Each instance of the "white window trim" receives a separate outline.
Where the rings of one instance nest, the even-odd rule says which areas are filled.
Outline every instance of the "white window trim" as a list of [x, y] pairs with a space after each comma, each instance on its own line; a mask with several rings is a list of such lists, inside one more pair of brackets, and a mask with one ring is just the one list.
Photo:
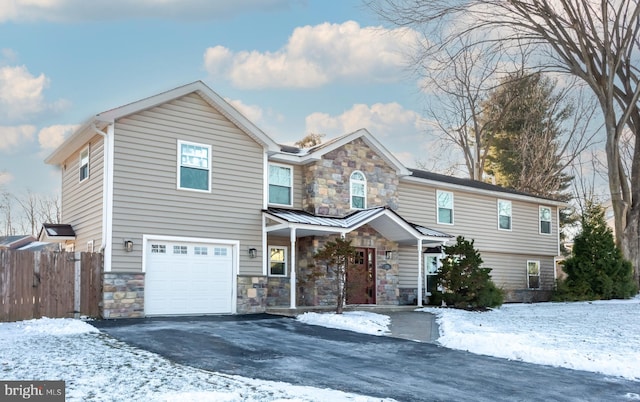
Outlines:
[[[552, 216], [551, 218], [552, 209], [551, 207], [543, 206], [539, 206], [538, 220], [539, 226], [539, 234], [544, 235], [551, 235], [553, 231], [552, 223], [553, 221]], [[541, 213], [542, 209], [548, 209], [550, 213], [549, 216], [549, 220], [547, 221], [543, 221], [541, 218]], [[548, 233], [542, 232], [542, 222], [550, 222], [549, 223], [550, 230]]]
[[[455, 219], [455, 206], [454, 208], [455, 203], [454, 194], [453, 192], [441, 190], [437, 190], [436, 193], [436, 220], [438, 224], [449, 225], [454, 225]], [[451, 222], [441, 222], [439, 218], [440, 218], [439, 211], [440, 207], [439, 204], [439, 195], [442, 193], [446, 193], [450, 194], [451, 198]]]
[[[90, 148], [88, 144], [84, 149], [80, 152], [79, 157], [78, 174], [79, 182], [80, 183], [84, 182], [88, 180], [90, 176]], [[80, 178], [80, 170], [81, 172], [83, 166], [82, 161], [82, 157], [85, 152], [86, 152], [87, 156], [87, 172], [86, 177], [82, 178]]]
[[[541, 289], [541, 265], [539, 260], [527, 260], [526, 271], [527, 285], [527, 289], [534, 289], [534, 290]], [[537, 288], [533, 288], [530, 286], [529, 279], [529, 264], [532, 263], [536, 263], [538, 267], [538, 286]]]
[[[177, 166], [177, 176], [176, 189], [184, 191], [191, 191], [203, 193], [212, 193], [212, 183], [211, 179], [212, 175], [212, 149], [211, 145], [200, 143], [191, 142], [189, 141], [177, 140], [177, 154], [176, 158]], [[180, 187], [181, 175], [181, 146], [184, 145], [190, 145], [202, 147], [208, 149], [208, 190], [195, 189], [186, 187]]]
[[[270, 166], [276, 166], [285, 168], [289, 169], [291, 173], [290, 176], [290, 181], [289, 185], [290, 191], [290, 199], [288, 204], [273, 203], [269, 201], [270, 197], [269, 192], [267, 195], [267, 201], [269, 205], [276, 205], [289, 206], [289, 207], [293, 206], [294, 189], [293, 185], [294, 171], [294, 166], [290, 165], [268, 162], [268, 170]], [[267, 190], [270, 191], [270, 187], [271, 183], [269, 181], [269, 171], [267, 171]]]
[[[273, 277], [287, 277], [289, 271], [288, 268], [288, 246], [272, 245], [267, 246], [268, 254], [268, 263], [267, 268], [268, 276]], [[272, 274], [271, 271], [271, 248], [276, 248], [284, 250], [284, 274]], [[281, 261], [276, 261], [279, 262]]]
[[[350, 209], [355, 209], [359, 210], [367, 208], [367, 201], [368, 185], [366, 177], [363, 172], [359, 170], [356, 170], [351, 173], [349, 178], [350, 202]], [[353, 184], [355, 183], [364, 185], [364, 205], [362, 208], [354, 207], [353, 202]], [[356, 173], [360, 173], [365, 180], [354, 180], [352, 176]]]
[[[497, 226], [498, 230], [505, 231], [512, 231], [513, 229], [513, 203], [509, 200], [498, 199], [496, 204], [497, 208]], [[502, 228], [500, 226], [500, 203], [503, 202], [510, 203], [511, 207], [510, 223], [510, 227], [508, 229]]]

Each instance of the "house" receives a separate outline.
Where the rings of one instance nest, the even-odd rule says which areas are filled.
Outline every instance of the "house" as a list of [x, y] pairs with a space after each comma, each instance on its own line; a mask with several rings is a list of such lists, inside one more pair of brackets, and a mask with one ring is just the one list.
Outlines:
[[62, 168], [62, 222], [73, 236], [61, 236], [68, 250], [92, 250], [104, 253], [102, 316], [108, 318], [187, 314], [248, 313], [265, 311], [269, 307], [297, 308], [301, 306], [334, 304], [335, 298], [330, 275], [318, 278], [310, 276], [314, 252], [339, 235], [351, 240], [358, 251], [355, 273], [347, 279], [355, 290], [347, 298], [347, 304], [397, 305], [422, 303], [428, 298], [443, 246], [459, 234], [474, 240], [497, 285], [507, 291], [509, 301], [545, 300], [554, 286], [554, 259], [559, 254], [558, 209], [565, 204], [487, 184], [406, 168], [368, 131], [361, 129], [307, 150], [278, 144], [206, 85], [199, 81], [94, 115], [45, 160]]

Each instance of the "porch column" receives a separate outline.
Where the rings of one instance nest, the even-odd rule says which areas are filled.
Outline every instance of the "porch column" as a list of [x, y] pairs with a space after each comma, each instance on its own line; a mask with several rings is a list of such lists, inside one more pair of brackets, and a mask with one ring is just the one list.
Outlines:
[[290, 274], [290, 308], [295, 310], [296, 306], [296, 290], [297, 286], [296, 281], [296, 229], [295, 227], [291, 229], [290, 233], [291, 251]]
[[417, 247], [418, 251], [418, 279], [417, 284], [418, 282], [417, 295], [417, 306], [423, 306], [422, 292], [423, 288], [423, 269], [422, 246], [422, 239], [418, 239]]

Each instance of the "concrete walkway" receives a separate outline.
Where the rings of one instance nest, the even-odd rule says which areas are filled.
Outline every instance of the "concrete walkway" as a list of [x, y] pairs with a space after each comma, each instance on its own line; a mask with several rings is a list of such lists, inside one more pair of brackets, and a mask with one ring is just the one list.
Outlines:
[[422, 312], [410, 311], [412, 312], [380, 312], [380, 314], [388, 315], [391, 319], [390, 332], [390, 337], [429, 343], [436, 343], [439, 336], [439, 329], [433, 314]]

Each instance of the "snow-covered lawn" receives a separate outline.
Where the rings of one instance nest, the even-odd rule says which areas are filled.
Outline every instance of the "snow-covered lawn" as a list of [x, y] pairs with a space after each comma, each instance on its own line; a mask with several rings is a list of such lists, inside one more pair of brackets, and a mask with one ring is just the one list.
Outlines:
[[[590, 371], [640, 381], [640, 296], [630, 300], [566, 303], [507, 304], [498, 309], [486, 312], [471, 312], [453, 309], [433, 308], [419, 309], [436, 315], [440, 331], [439, 344], [449, 348], [464, 350], [475, 353], [534, 363]], [[333, 314], [317, 314], [309, 313], [299, 316], [298, 320], [312, 324], [376, 334], [388, 332], [386, 317], [372, 313], [353, 312], [338, 317]]]
[[264, 381], [209, 372], [173, 363], [158, 355], [129, 346], [102, 333], [92, 326], [80, 320], [45, 318], [14, 323], [0, 323], [0, 380], [64, 380], [66, 384], [66, 401], [300, 401], [379, 401], [379, 398], [373, 398], [332, 390], [290, 385], [285, 383]]

